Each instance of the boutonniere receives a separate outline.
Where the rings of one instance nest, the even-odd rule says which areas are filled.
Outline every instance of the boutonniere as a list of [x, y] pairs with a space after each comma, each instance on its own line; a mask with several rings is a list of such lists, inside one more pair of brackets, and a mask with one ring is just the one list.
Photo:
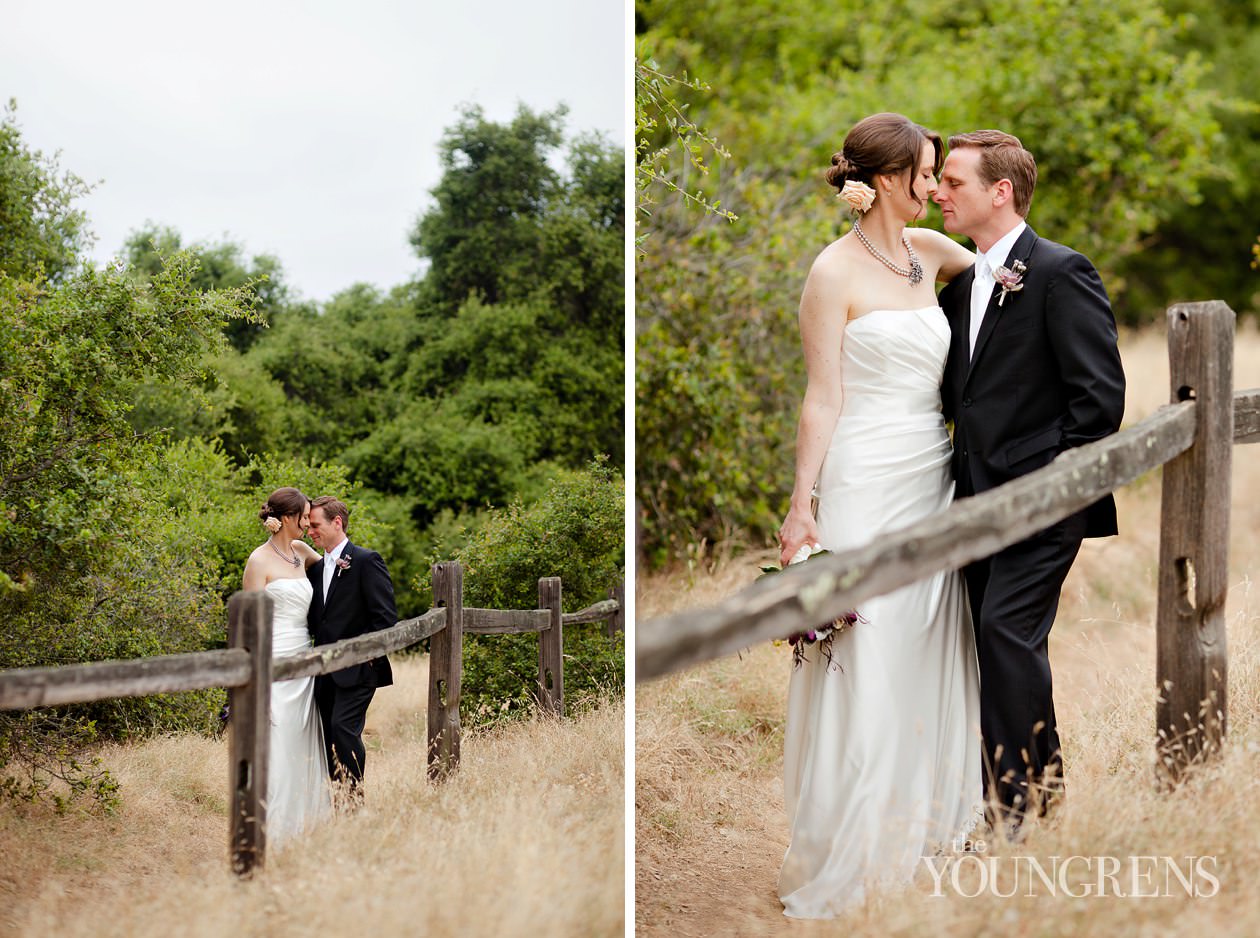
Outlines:
[[338, 568], [336, 576], [339, 577], [343, 571], [350, 569], [351, 563], [351, 558], [342, 556], [336, 559], [335, 563]]
[[1022, 279], [1027, 267], [1022, 261], [1016, 260], [1010, 269], [1000, 264], [993, 271], [995, 282], [1003, 288], [998, 300], [998, 306], [1002, 305], [1007, 294], [1021, 291], [1023, 287]]

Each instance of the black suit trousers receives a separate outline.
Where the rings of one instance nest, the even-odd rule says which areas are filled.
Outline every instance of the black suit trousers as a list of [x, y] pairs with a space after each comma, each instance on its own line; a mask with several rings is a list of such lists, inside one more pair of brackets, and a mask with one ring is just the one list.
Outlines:
[[996, 799], [1015, 820], [1029, 805], [1029, 784], [1043, 787], [1043, 794], [1056, 795], [1061, 789], [1061, 757], [1052, 696], [1052, 680], [1047, 643], [1057, 610], [1061, 587], [1079, 550], [1087, 526], [1086, 512], [1081, 512], [964, 569], [976, 637], [980, 682], [982, 732], [985, 750], [985, 796]]
[[360, 684], [347, 687], [338, 686], [330, 675], [322, 675], [315, 678], [315, 701], [320, 714], [330, 777], [335, 781], [346, 780], [354, 789], [362, 782], [365, 763], [365, 749], [362, 738], [368, 708], [376, 689], [373, 685]]

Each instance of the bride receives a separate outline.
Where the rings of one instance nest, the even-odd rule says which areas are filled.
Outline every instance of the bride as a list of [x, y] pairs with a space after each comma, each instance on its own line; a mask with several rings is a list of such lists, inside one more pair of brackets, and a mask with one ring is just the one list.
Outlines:
[[[779, 538], [783, 563], [815, 547], [834, 551], [852, 548], [946, 508], [951, 500], [950, 443], [941, 413], [940, 384], [951, 334], [933, 285], [951, 279], [975, 262], [973, 254], [938, 232], [905, 226], [924, 217], [942, 160], [941, 138], [897, 113], [868, 116], [852, 128], [826, 177], [856, 214], [852, 230], [820, 252], [804, 285], [799, 317], [808, 381], [798, 427], [794, 492]], [[961, 575], [950, 571], [867, 602], [853, 627], [803, 648], [791, 677], [785, 738], [785, 799], [792, 838], [780, 874], [779, 892], [786, 916], [829, 918], [863, 901], [872, 885], [910, 881], [922, 855], [968, 832], [979, 816], [982, 788], [977, 665], [970, 618]]]
[[[311, 828], [333, 812], [320, 720], [314, 702], [314, 679], [300, 678], [272, 684], [270, 712], [270, 753], [266, 805], [266, 831], [271, 842], [278, 843]], [[310, 503], [298, 489], [287, 487], [272, 492], [258, 514], [271, 536], [252, 552], [244, 568], [242, 588], [248, 591], [265, 590], [274, 602], [272, 645], [273, 658], [280, 658], [309, 648], [313, 643], [306, 623], [313, 590], [304, 570], [321, 556], [301, 539], [309, 525]]]

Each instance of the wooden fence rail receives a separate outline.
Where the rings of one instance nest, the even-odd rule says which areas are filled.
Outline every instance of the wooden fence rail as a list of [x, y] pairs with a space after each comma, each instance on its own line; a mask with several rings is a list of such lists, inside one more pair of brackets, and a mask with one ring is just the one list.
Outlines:
[[1175, 782], [1186, 765], [1217, 747], [1224, 735], [1226, 715], [1224, 605], [1227, 569], [1230, 457], [1234, 444], [1260, 442], [1260, 388], [1231, 393], [1234, 315], [1225, 303], [1214, 302], [1174, 305], [1167, 314], [1172, 402], [1142, 422], [1105, 439], [1064, 452], [1052, 464], [977, 497], [962, 499], [943, 512], [859, 548], [816, 558], [806, 565], [757, 582], [715, 606], [665, 616], [636, 624], [636, 681], [649, 679], [826, 622], [870, 599], [935, 574], [984, 558], [1072, 514], [1157, 467], [1164, 466], [1156, 662], [1158, 758], [1165, 779]]
[[0, 671], [0, 711], [221, 687], [228, 689], [231, 714], [229, 748], [230, 838], [231, 869], [246, 877], [265, 862], [270, 696], [272, 682], [329, 674], [411, 646], [426, 638], [430, 640], [427, 746], [427, 773], [434, 780], [448, 777], [458, 767], [460, 751], [459, 707], [462, 670], [462, 634], [539, 634], [539, 675], [535, 691], [542, 711], [563, 716], [562, 627], [604, 621], [608, 634], [624, 629], [624, 583], [609, 590], [611, 596], [575, 613], [562, 614], [560, 578], [540, 579], [538, 610], [464, 609], [463, 604], [463, 572], [459, 563], [439, 563], [432, 568], [435, 608], [385, 629], [274, 660], [271, 655], [272, 599], [263, 591], [235, 593], [228, 603], [228, 648], [223, 650], [57, 667]]

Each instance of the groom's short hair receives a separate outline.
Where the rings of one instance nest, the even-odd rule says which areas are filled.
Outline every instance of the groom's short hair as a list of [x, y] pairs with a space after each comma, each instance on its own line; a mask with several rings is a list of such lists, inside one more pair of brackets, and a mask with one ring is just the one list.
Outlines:
[[1018, 215], [1026, 218], [1029, 212], [1037, 178], [1037, 170], [1034, 157], [1022, 144], [1018, 137], [998, 130], [979, 130], [951, 136], [948, 143], [951, 150], [962, 147], [973, 147], [980, 150], [979, 175], [985, 186], [991, 186], [1001, 179], [1008, 179], [1012, 185], [1014, 207]]
[[314, 499], [311, 503], [312, 509], [321, 508], [325, 517], [330, 523], [334, 518], [341, 518], [343, 532], [348, 531], [348, 524], [349, 510], [340, 500], [332, 496], [321, 496]]

